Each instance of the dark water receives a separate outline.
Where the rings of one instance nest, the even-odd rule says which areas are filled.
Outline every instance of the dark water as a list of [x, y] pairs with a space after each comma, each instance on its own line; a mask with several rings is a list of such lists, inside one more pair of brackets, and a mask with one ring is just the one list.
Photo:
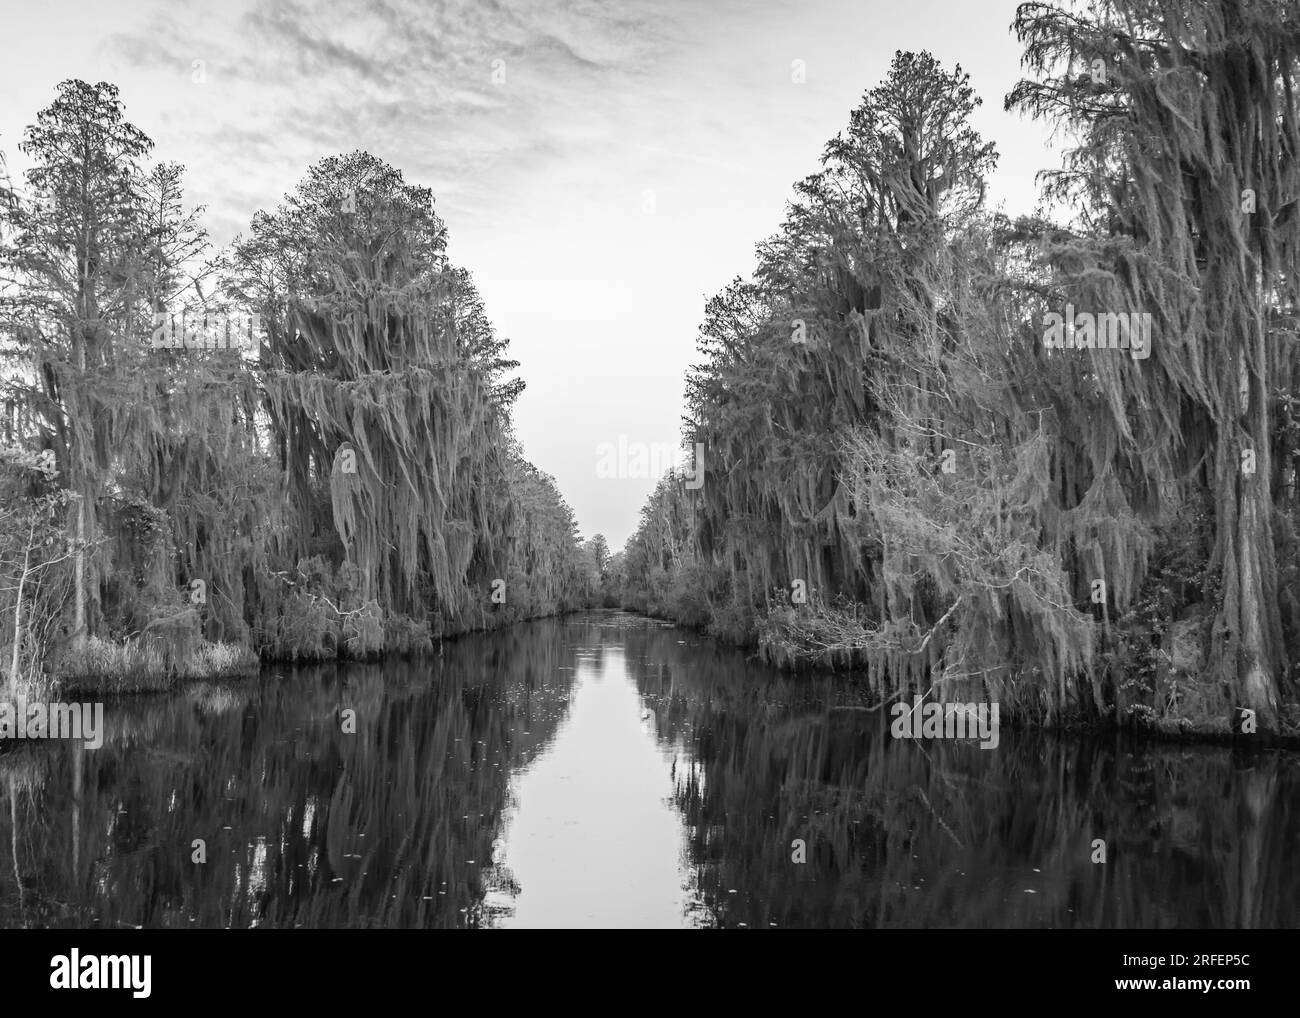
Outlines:
[[[779, 679], [693, 634], [627, 615], [593, 613], [450, 642], [434, 661], [269, 672], [258, 680], [109, 703], [104, 747], [92, 751], [73, 743], [27, 744], [0, 757], [0, 925], [16, 926], [280, 927], [633, 926], [822, 927], [1295, 927], [1300, 916], [1300, 761], [1292, 754], [1243, 758], [1219, 748], [1137, 747], [1006, 731], [995, 750], [969, 743], [893, 741], [885, 715], [846, 708], [861, 702], [845, 682]], [[356, 710], [356, 734], [343, 734], [337, 711]], [[1094, 838], [1106, 841], [1107, 863], [1092, 863]], [[192, 862], [195, 838], [206, 844], [206, 863]], [[792, 862], [796, 838], [806, 844], [806, 863]]]

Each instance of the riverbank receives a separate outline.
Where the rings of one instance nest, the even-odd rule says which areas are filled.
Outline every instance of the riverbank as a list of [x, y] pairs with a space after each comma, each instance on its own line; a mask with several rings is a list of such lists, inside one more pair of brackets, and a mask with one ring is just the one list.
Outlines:
[[[1275, 748], [1300, 750], [1300, 702], [1285, 703], [1279, 707], [1277, 731], [1235, 731], [1228, 717], [1154, 717], [1152, 707], [1136, 698], [1124, 706], [1113, 704], [1106, 714], [1089, 714], [1082, 711], [1064, 712], [1049, 724], [1004, 701], [1001, 706], [1002, 722], [1012, 729], [1032, 729], [1062, 733], [1100, 735], [1120, 732], [1162, 742], [1228, 746], [1241, 750]], [[633, 607], [624, 609], [695, 632], [741, 651], [770, 668], [786, 674], [821, 677], [836, 676], [857, 680], [874, 689], [882, 689], [888, 677], [872, 673], [847, 651], [835, 656], [843, 663], [830, 665], [813, 662], [807, 654], [790, 653], [776, 656], [765, 652], [761, 637], [753, 624], [718, 627], [703, 614], [688, 623], [666, 612]], [[883, 699], [889, 702], [909, 700], [919, 689], [904, 688]], [[968, 682], [957, 699], [966, 702], [972, 699]], [[1240, 724], [1240, 714], [1232, 719]]]
[[[187, 661], [169, 666], [160, 655], [132, 642], [122, 645], [100, 640], [90, 640], [79, 671], [56, 676], [51, 690], [60, 695], [113, 696], [174, 691], [193, 682], [252, 678], [265, 668], [277, 665], [305, 666], [330, 663], [369, 662], [435, 657], [442, 653], [442, 644], [470, 635], [488, 633], [538, 619], [570, 617], [574, 615], [624, 613], [664, 622], [744, 653], [775, 673], [812, 679], [839, 679], [871, 689], [879, 686], [879, 677], [873, 682], [864, 668], [809, 665], [782, 667], [761, 659], [756, 642], [731, 638], [704, 625], [684, 623], [665, 614], [637, 609], [583, 606], [524, 616], [509, 612], [483, 613], [482, 624], [443, 633], [426, 644], [374, 651], [365, 655], [327, 654], [312, 658], [267, 655], [259, 657], [245, 648], [221, 644], [201, 646]], [[1300, 750], [1300, 704], [1287, 704], [1280, 710], [1278, 731], [1233, 732], [1226, 719], [1199, 722], [1186, 718], [1151, 718], [1141, 711], [1113, 712], [1099, 717], [1073, 712], [1048, 725], [1004, 703], [1001, 709], [1002, 724], [1011, 730], [1036, 730], [1090, 736], [1118, 734], [1168, 743], [1226, 746], [1243, 752], [1258, 749]], [[914, 692], [909, 690], [882, 699], [887, 703], [909, 700]], [[873, 709], [881, 709], [882, 697], [875, 696]]]
[[300, 666], [338, 662], [373, 662], [438, 655], [442, 642], [473, 633], [489, 632], [531, 620], [561, 616], [591, 609], [568, 606], [526, 615], [502, 605], [498, 610], [481, 612], [476, 624], [449, 628], [441, 620], [420, 624], [401, 619], [400, 637], [355, 654], [351, 649], [343, 615], [334, 629], [324, 632], [314, 649], [298, 647], [291, 653], [277, 653], [274, 645], [264, 647], [262, 654], [239, 644], [201, 642], [180, 654], [162, 642], [152, 643], [133, 638], [118, 643], [91, 636], [79, 651], [68, 651], [58, 658], [49, 682], [56, 693], [87, 696], [166, 692], [191, 682], [254, 677], [265, 667], [280, 665]]

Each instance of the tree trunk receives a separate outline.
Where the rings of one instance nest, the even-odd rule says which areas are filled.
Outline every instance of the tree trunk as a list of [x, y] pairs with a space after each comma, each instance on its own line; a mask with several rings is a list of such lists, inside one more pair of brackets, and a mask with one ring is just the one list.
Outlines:
[[29, 527], [29, 536], [24, 552], [24, 562], [16, 593], [12, 659], [8, 679], [8, 695], [12, 701], [16, 701], [20, 665], [22, 638], [25, 583], [30, 571], [30, 557], [34, 527], [33, 523]]
[[73, 647], [79, 649], [85, 644], [87, 633], [86, 593], [85, 570], [85, 507], [84, 500], [77, 506], [76, 537], [78, 545], [75, 556], [74, 622], [72, 638]]

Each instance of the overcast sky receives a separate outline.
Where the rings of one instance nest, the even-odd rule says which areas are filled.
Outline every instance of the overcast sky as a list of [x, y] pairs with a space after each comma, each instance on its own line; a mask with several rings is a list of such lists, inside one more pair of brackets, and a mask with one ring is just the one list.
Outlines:
[[207, 227], [220, 245], [245, 229], [255, 209], [273, 207], [318, 158], [361, 148], [397, 166], [410, 182], [431, 187], [450, 234], [449, 255], [472, 271], [497, 329], [510, 340], [528, 387], [517, 406], [516, 427], [532, 462], [555, 476], [585, 535], [603, 532], [615, 550], [629, 537], [654, 478], [601, 477], [599, 445], [677, 445], [684, 381], [706, 299], [754, 266], [753, 245], [778, 228], [793, 182], [815, 170], [824, 143], [847, 125], [849, 111], [885, 74], [895, 50], [930, 50], [947, 68], [960, 62], [984, 102], [975, 124], [1002, 156], [989, 196], [1014, 214], [1036, 205], [1035, 172], [1054, 163], [1044, 126], [1001, 111], [1003, 98], [1019, 76], [1020, 50], [1009, 30], [1016, 0], [694, 0], [401, 0], [295, 3], [284, 0], [0, 1], [7, 44], [0, 70], [0, 146], [17, 172], [20, 134], [65, 77], [116, 83], [130, 119], [156, 142], [155, 158], [185, 163], [191, 203], [207, 205]]

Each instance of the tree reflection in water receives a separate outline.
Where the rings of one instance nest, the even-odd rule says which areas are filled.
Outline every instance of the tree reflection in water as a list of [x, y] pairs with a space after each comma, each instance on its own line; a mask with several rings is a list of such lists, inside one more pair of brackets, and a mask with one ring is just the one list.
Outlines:
[[[496, 925], [509, 917], [521, 890], [501, 856], [523, 773], [565, 734], [580, 664], [601, 681], [632, 681], [644, 706], [644, 739], [655, 741], [685, 833], [680, 876], [687, 924], [758, 927], [1293, 927], [1300, 919], [1300, 880], [1285, 862], [1300, 840], [1295, 754], [1239, 756], [1220, 748], [1149, 745], [1004, 731], [997, 750], [980, 750], [974, 743], [898, 741], [889, 738], [887, 713], [863, 711], [853, 684], [843, 679], [781, 678], [694, 634], [629, 615], [601, 613], [538, 622], [446, 643], [440, 658], [276, 672], [246, 683], [191, 686], [171, 695], [121, 700], [107, 705], [102, 749], [59, 742], [10, 746], [0, 755], [3, 843], [10, 857], [0, 869], [0, 920], [6, 927], [443, 927]], [[340, 710], [356, 710], [356, 735], [341, 732]], [[1107, 863], [1091, 862], [1097, 838], [1106, 840]], [[194, 839], [206, 842], [207, 863], [193, 863]], [[806, 842], [807, 862], [792, 862], [794, 840]]]

